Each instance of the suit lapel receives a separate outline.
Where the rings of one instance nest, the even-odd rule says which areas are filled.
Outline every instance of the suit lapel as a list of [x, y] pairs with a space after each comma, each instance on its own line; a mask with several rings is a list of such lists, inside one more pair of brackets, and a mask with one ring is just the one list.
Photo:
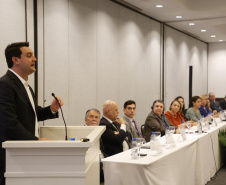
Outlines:
[[114, 122], [110, 123], [108, 120], [103, 117], [102, 118], [104, 123], [109, 124], [107, 125], [111, 125], [112, 129], [116, 131], [120, 130], [120, 129], [116, 123]]
[[128, 118], [124, 116], [124, 118], [129, 125], [130, 128], [132, 132], [132, 135], [137, 137], [138, 136], [137, 133], [136, 129], [133, 125], [133, 124]]
[[22, 91], [23, 96], [26, 98], [30, 105], [33, 111], [33, 108], [29, 98], [26, 90], [24, 86], [18, 77], [10, 71], [8, 69], [7, 74], [12, 80], [15, 84], [20, 90], [21, 91]]

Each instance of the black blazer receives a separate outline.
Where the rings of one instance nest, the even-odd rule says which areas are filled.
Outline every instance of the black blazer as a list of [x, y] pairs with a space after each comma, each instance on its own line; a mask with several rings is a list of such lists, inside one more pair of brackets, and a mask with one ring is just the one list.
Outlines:
[[220, 107], [221, 106], [223, 110], [226, 110], [226, 100], [222, 100], [220, 103]]
[[[120, 124], [113, 122], [114, 126], [106, 119], [103, 116], [100, 121], [100, 126], [106, 126], [106, 130], [105, 131], [102, 135], [101, 138], [103, 146], [102, 153], [106, 156], [110, 156], [118, 153], [123, 152], [123, 148], [122, 144], [125, 139], [127, 142], [128, 143], [132, 140], [131, 135], [127, 132], [123, 131], [125, 130], [120, 129]], [[119, 134], [115, 135], [114, 132], [115, 131], [119, 131]]]
[[[6, 74], [0, 78], [0, 166], [5, 163], [5, 151], [2, 147], [2, 142], [9, 140], [36, 140], [39, 138], [35, 137], [35, 114], [24, 86], [15, 74], [8, 70]], [[43, 108], [37, 105], [34, 98], [34, 94], [31, 88], [30, 89], [33, 96], [38, 121], [41, 121], [47, 119], [58, 117], [58, 114], [53, 115], [49, 107]]]

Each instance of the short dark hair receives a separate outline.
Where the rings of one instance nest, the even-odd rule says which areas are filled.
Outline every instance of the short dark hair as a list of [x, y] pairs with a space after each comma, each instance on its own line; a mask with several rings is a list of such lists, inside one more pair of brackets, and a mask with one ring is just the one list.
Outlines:
[[189, 107], [193, 107], [193, 102], [196, 102], [199, 98], [201, 100], [200, 96], [193, 96], [191, 99], [189, 106]]
[[152, 111], [156, 103], [162, 103], [163, 105], [163, 110], [164, 108], [164, 102], [163, 101], [158, 99], [159, 100], [156, 100], [154, 101], [152, 106], [151, 107]]
[[134, 104], [136, 107], [136, 105], [135, 101], [131, 100], [129, 100], [125, 102], [124, 105], [124, 109], [126, 109], [128, 105], [130, 105]]
[[8, 68], [12, 68], [13, 66], [13, 64], [12, 57], [16, 57], [20, 58], [22, 53], [23, 52], [19, 49], [22, 47], [29, 47], [29, 42], [15, 42], [17, 43], [12, 43], [7, 46], [5, 50], [5, 55], [8, 67]]
[[89, 109], [86, 111], [85, 118], [86, 118], [88, 113], [93, 110], [94, 111], [100, 115], [101, 117], [101, 114], [99, 110], [95, 108], [91, 108], [93, 109]]

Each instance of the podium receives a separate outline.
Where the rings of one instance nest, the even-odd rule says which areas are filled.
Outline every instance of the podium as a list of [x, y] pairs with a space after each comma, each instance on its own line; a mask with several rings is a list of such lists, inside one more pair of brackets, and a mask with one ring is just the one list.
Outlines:
[[[6, 150], [6, 171], [5, 175], [6, 179], [6, 185], [99, 185], [100, 166], [99, 157], [100, 151], [99, 146], [99, 140], [102, 134], [105, 130], [105, 127], [101, 126], [94, 127], [92, 126], [68, 126], [68, 137], [75, 137], [76, 141], [65, 141], [65, 127], [40, 127], [40, 137], [49, 138], [51, 141], [7, 141], [3, 143], [3, 146]], [[89, 138], [90, 142], [82, 142], [77, 138]]]

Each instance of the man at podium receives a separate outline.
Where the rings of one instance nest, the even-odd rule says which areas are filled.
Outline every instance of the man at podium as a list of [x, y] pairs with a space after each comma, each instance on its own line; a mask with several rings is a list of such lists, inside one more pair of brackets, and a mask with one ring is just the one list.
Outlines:
[[37, 106], [34, 96], [34, 92], [28, 84], [28, 76], [36, 71], [35, 64], [37, 60], [33, 54], [32, 50], [29, 47], [29, 42], [19, 42], [17, 43], [13, 43], [7, 46], [5, 50], [5, 55], [8, 67], [9, 68], [6, 74], [0, 78], [0, 185], [4, 185], [5, 183], [4, 175], [5, 169], [5, 149], [2, 148], [2, 142], [9, 140], [45, 140], [45, 138], [39, 138], [38, 133], [38, 121], [41, 121], [58, 117], [58, 109], [63, 105], [63, 101], [58, 97], [51, 102], [53, 103], [49, 106], [44, 108]]

